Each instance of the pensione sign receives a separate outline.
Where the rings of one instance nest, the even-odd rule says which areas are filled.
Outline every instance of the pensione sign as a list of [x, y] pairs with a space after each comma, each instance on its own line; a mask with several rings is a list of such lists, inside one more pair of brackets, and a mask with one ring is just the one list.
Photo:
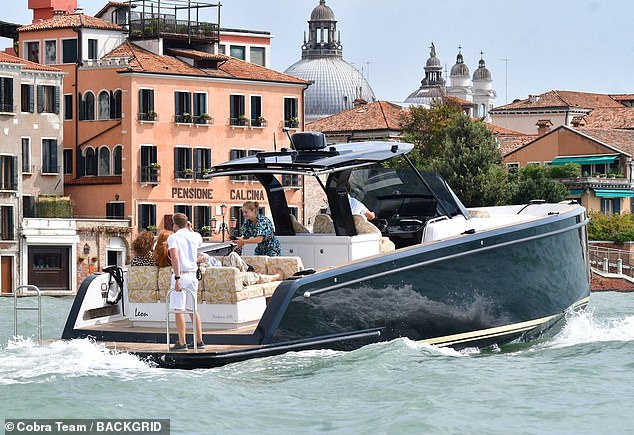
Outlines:
[[213, 188], [179, 188], [173, 187], [171, 191], [172, 198], [185, 199], [213, 199]]

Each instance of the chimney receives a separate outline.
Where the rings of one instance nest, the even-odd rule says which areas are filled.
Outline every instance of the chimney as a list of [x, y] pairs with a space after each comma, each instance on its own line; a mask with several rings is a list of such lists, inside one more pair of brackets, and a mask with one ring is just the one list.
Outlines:
[[542, 136], [548, 133], [553, 125], [553, 123], [548, 119], [544, 119], [546, 120], [539, 120], [536, 124], [538, 128], [538, 136]]
[[571, 121], [571, 125], [575, 128], [582, 127], [586, 125], [585, 117], [581, 116], [574, 116]]
[[535, 103], [539, 101], [540, 97], [539, 95], [530, 95], [529, 94], [528, 99], [530, 103]]
[[368, 104], [366, 103], [368, 102], [361, 98], [356, 98], [353, 102], [353, 107], [356, 108]]
[[28, 0], [28, 8], [33, 11], [33, 16], [32, 23], [35, 23], [41, 20], [47, 20], [51, 18], [55, 15], [59, 15], [61, 10], [64, 13], [72, 13], [77, 7], [77, 0]]

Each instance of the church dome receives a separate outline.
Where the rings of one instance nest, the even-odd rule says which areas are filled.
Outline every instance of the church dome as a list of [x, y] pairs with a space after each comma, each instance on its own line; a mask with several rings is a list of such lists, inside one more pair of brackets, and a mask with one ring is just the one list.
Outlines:
[[442, 67], [440, 60], [437, 57], [433, 56], [429, 58], [428, 58], [426, 62], [426, 67]]
[[320, 0], [320, 4], [313, 9], [310, 20], [313, 21], [335, 21], [335, 17], [334, 13], [330, 7], [325, 4], [325, 0]]
[[455, 77], [469, 77], [470, 74], [469, 69], [466, 64], [464, 64], [463, 56], [459, 53], [457, 56], [456, 64], [451, 68], [450, 72], [450, 76]]
[[490, 81], [492, 80], [492, 76], [490, 72], [485, 66], [485, 61], [481, 58], [479, 62], [479, 67], [474, 71], [473, 78], [474, 81]]
[[369, 103], [377, 101], [375, 95], [368, 82], [359, 71], [340, 57], [323, 57], [319, 58], [302, 59], [288, 68], [284, 73], [313, 82], [305, 91], [304, 107], [306, 122], [310, 122], [353, 108], [354, 99], [362, 99]]

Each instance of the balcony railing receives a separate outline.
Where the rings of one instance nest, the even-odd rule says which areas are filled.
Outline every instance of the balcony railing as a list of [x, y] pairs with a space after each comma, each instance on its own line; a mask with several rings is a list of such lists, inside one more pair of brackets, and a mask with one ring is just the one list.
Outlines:
[[245, 118], [235, 117], [231, 117], [230, 120], [230, 125], [233, 126], [245, 127], [248, 126], [249, 120]]
[[187, 124], [191, 124], [193, 121], [191, 114], [179, 114], [175, 115], [175, 122], [178, 123]]
[[213, 40], [217, 41], [219, 38], [219, 24], [184, 20], [178, 20], [168, 17], [160, 17], [156, 16], [152, 18], [145, 17], [144, 19], [130, 21], [130, 38], [151, 38], [167, 34], [191, 37], [191, 38], [203, 40]]
[[199, 125], [209, 125], [213, 124], [213, 118], [212, 118], [208, 116], [194, 116], [193, 119], [193, 123]]
[[154, 112], [150, 112], [146, 113], [138, 113], [138, 121], [155, 122], [157, 119], [158, 115]]
[[183, 170], [175, 170], [174, 175], [175, 178], [180, 179], [192, 179], [194, 176], [194, 171], [191, 169], [185, 169]]
[[265, 127], [267, 126], [267, 122], [266, 119], [260, 118], [255, 118], [250, 121], [252, 127]]
[[299, 126], [299, 121], [295, 120], [284, 120], [284, 127], [286, 128], [297, 129]]
[[15, 113], [15, 107], [13, 104], [5, 103], [0, 103], [0, 112], [3, 113]]
[[160, 180], [160, 176], [161, 172], [160, 167], [151, 165], [149, 166], [140, 166], [139, 169], [140, 169], [139, 178], [140, 182], [144, 183], [155, 184], [159, 184]]

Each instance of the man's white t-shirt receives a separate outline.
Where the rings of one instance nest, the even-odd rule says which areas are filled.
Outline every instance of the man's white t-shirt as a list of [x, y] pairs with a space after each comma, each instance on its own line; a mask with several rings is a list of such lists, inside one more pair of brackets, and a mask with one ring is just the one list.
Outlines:
[[363, 203], [355, 198], [348, 195], [351, 211], [352, 214], [365, 215], [369, 210]]
[[186, 228], [183, 228], [168, 237], [167, 241], [169, 249], [177, 247], [179, 256], [180, 272], [192, 272], [197, 270], [198, 247], [202, 244], [202, 236], [197, 232], [192, 231]]

